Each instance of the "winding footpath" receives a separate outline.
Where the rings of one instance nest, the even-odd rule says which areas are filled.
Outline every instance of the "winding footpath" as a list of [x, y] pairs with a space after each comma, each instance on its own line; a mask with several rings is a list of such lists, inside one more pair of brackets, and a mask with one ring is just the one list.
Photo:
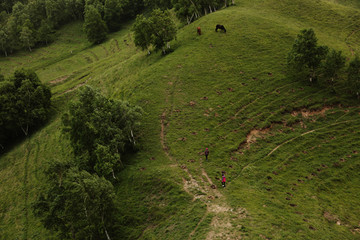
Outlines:
[[[201, 200], [207, 207], [206, 211], [196, 226], [191, 232], [187, 238], [192, 240], [202, 222], [211, 214], [213, 215], [210, 225], [210, 230], [206, 236], [206, 240], [221, 239], [228, 239], [234, 240], [241, 239], [239, 231], [239, 220], [246, 217], [246, 210], [242, 208], [237, 209], [233, 209], [226, 203], [226, 199], [213, 183], [200, 162], [199, 168], [201, 171], [201, 179], [196, 179], [186, 167], [187, 166], [180, 165], [178, 160], [173, 156], [172, 156], [166, 143], [166, 129], [169, 125], [169, 121], [167, 121], [167, 110], [165, 109], [162, 113], [160, 122], [161, 124], [161, 128], [160, 139], [163, 151], [173, 164], [171, 165], [179, 167], [186, 173], [188, 181], [183, 177], [183, 186], [184, 190], [193, 197], [193, 202], [197, 199]], [[197, 193], [201, 192], [201, 194]]]

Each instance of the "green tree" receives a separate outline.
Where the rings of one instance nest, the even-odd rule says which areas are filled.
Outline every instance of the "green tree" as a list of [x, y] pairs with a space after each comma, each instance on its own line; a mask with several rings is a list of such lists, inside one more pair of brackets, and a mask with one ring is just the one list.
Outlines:
[[16, 99], [16, 89], [13, 82], [5, 80], [1, 80], [0, 83], [0, 126], [1, 131], [0, 132], [0, 145], [2, 149], [5, 148], [5, 144], [17, 133], [16, 111], [15, 107]]
[[66, 12], [66, 6], [64, 2], [65, 1], [51, 0], [45, 0], [45, 8], [46, 14], [48, 21], [50, 21], [52, 26], [56, 27], [55, 28], [60, 26], [62, 23], [66, 22], [66, 17], [67, 19]]
[[152, 29], [149, 20], [147, 19], [141, 14], [136, 17], [136, 20], [132, 27], [132, 31], [134, 32], [134, 40], [135, 46], [136, 46], [140, 47], [143, 51], [147, 49], [149, 55], [151, 53], [148, 49], [151, 44], [151, 39]]
[[14, 52], [12, 51], [21, 47], [19, 37], [20, 33], [19, 28], [16, 22], [16, 20], [14, 16], [10, 16], [7, 21], [5, 29], [8, 36], [8, 46], [10, 53]]
[[158, 8], [162, 10], [171, 9], [172, 7], [172, 1], [170, 0], [144, 0], [144, 2], [145, 6], [150, 8], [152, 9], [156, 9]]
[[41, 83], [34, 71], [26, 70], [23, 69], [15, 71], [14, 76], [11, 80], [12, 80], [16, 89], [16, 101], [14, 107], [16, 111], [16, 123], [18, 127], [20, 127], [26, 137], [29, 132], [29, 128], [37, 126], [47, 120], [49, 114], [51, 103], [51, 93], [49, 88]]
[[114, 171], [122, 166], [121, 155], [129, 149], [134, 149], [136, 142], [136, 138], [138, 134], [139, 122], [142, 112], [141, 108], [132, 106], [129, 103], [107, 99], [98, 92], [87, 86], [82, 88], [79, 94], [79, 100], [71, 103], [68, 113], [63, 115], [64, 130], [69, 133], [70, 138], [74, 152], [77, 157], [77, 163], [80, 168], [92, 172], [96, 172], [100, 175], [108, 177], [109, 176], [115, 177]]
[[151, 45], [155, 46], [155, 50], [162, 50], [165, 55], [166, 51], [165, 45], [168, 44], [168, 48], [170, 48], [169, 42], [176, 37], [176, 28], [175, 24], [171, 18], [169, 11], [162, 11], [157, 9], [152, 12], [150, 17], [147, 19], [142, 15], [138, 15], [135, 23], [132, 29], [134, 32], [135, 37], [134, 41], [135, 45], [141, 47], [143, 51]]
[[314, 29], [303, 29], [297, 37], [291, 51], [288, 56], [288, 72], [289, 76], [293, 78], [297, 78], [301, 79], [308, 78], [311, 83], [317, 78], [317, 71], [321, 63], [325, 58], [328, 52], [328, 47], [324, 46], [317, 46], [317, 39], [313, 30]]
[[68, 12], [68, 18], [72, 20], [73, 19], [83, 19], [84, 12], [85, 6], [85, 1], [83, 0], [65, 0], [65, 5]]
[[58, 232], [61, 239], [112, 239], [109, 237], [116, 237], [113, 233], [114, 231], [112, 226], [116, 220], [114, 213], [116, 209], [114, 200], [115, 196], [114, 190], [112, 184], [105, 179], [89, 173], [85, 171], [80, 171], [75, 168], [70, 168], [64, 163], [57, 162], [47, 170], [48, 181], [46, 186], [33, 205], [34, 214], [39, 217], [46, 228]]
[[8, 46], [8, 36], [6, 32], [5, 33], [4, 29], [0, 29], [0, 44], [1, 48], [5, 55], [6, 56], [8, 56], [7, 52]]
[[152, 32], [151, 41], [156, 50], [162, 50], [164, 54], [166, 53], [165, 46], [168, 43], [175, 38], [176, 34], [176, 27], [174, 22], [171, 18], [170, 14], [168, 10], [164, 11], [162, 11], [158, 9], [157, 9], [152, 12], [150, 19], [149, 17]]
[[107, 0], [105, 1], [104, 10], [104, 19], [110, 31], [114, 31], [118, 29], [119, 29], [121, 22], [123, 19], [124, 11], [122, 7], [121, 2], [117, 0]]
[[53, 35], [52, 35], [54, 31], [52, 27], [51, 26], [50, 22], [44, 19], [41, 21], [41, 25], [39, 29], [38, 30], [38, 40], [41, 42], [45, 43], [47, 46], [49, 42], [53, 41]]
[[103, 21], [99, 12], [96, 8], [91, 5], [87, 5], [85, 11], [85, 15], [84, 30], [87, 36], [88, 40], [92, 43], [99, 43], [103, 42], [106, 38], [107, 34], [107, 27], [104, 21]]
[[172, 0], [172, 3], [174, 7], [177, 16], [180, 20], [189, 24], [195, 20], [203, 15], [214, 12], [215, 11], [225, 5], [226, 8], [227, 4], [227, 1], [221, 0]]
[[327, 56], [324, 62], [323, 67], [323, 72], [324, 76], [333, 88], [334, 84], [338, 78], [339, 72], [340, 74], [341, 69], [343, 69], [345, 65], [345, 56], [343, 56], [341, 51], [339, 51], [331, 50], [329, 54]]
[[45, 4], [45, 0], [33, 0], [28, 2], [25, 8], [25, 10], [31, 20], [32, 23], [35, 29], [39, 28], [43, 19], [46, 19], [46, 13]]
[[28, 47], [29, 51], [32, 51], [31, 46], [32, 48], [35, 44], [35, 39], [34, 34], [35, 36], [33, 29], [32, 31], [31, 25], [32, 25], [29, 19], [27, 19], [20, 33], [20, 37], [19, 37], [23, 47]]
[[353, 94], [354, 93], [359, 99], [360, 95], [360, 60], [358, 56], [356, 56], [349, 64], [347, 71], [348, 75], [348, 84]]
[[22, 135], [23, 136], [27, 136], [32, 128], [38, 127], [48, 119], [51, 102], [50, 103], [51, 94], [49, 88], [42, 84], [34, 72], [22, 69], [15, 72], [11, 78], [0, 81], [0, 130], [1, 128], [0, 137], [0, 145], [4, 146], [11, 140]]

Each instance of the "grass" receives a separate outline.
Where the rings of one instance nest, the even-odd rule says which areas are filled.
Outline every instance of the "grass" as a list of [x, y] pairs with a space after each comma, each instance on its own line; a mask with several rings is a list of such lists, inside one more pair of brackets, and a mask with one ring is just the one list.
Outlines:
[[[98, 46], [90, 46], [81, 32], [81, 23], [74, 23], [61, 30], [58, 40], [48, 47], [0, 59], [1, 69], [12, 70], [19, 66], [34, 68], [41, 80], [52, 87], [54, 106], [58, 113], [49, 124], [0, 158], [0, 233], [1, 239], [51, 239], [55, 235], [45, 230], [31, 212], [31, 205], [42, 185], [44, 169], [48, 160], [71, 158], [69, 142], [62, 134], [60, 117], [68, 101], [74, 98], [77, 88], [85, 83], [99, 88], [106, 95], [112, 98], [127, 100], [144, 108], [141, 149], [138, 153], [126, 156], [124, 170], [118, 174], [119, 182], [116, 187], [123, 224], [116, 226], [126, 239], [205, 239], [213, 230], [216, 237], [222, 231], [248, 239], [270, 238], [275, 239], [339, 239], [359, 239], [359, 177], [360, 108], [358, 100], [349, 97], [342, 81], [336, 87], [337, 95], [320, 84], [311, 86], [302, 82], [294, 82], [285, 77], [286, 56], [301, 29], [313, 27], [319, 39], [319, 44], [340, 50], [350, 59], [359, 49], [359, 8], [350, 1], [274, 1], [246, 0], [226, 9], [210, 14], [179, 30], [177, 40], [172, 43], [173, 52], [165, 56], [155, 53], [148, 56], [134, 47], [128, 25], [122, 30], [111, 35], [108, 41]], [[217, 189], [225, 196], [206, 202], [200, 200], [192, 201], [192, 195], [183, 191], [183, 179], [192, 179], [178, 166], [186, 166], [190, 174], [206, 190], [202, 167], [214, 184], [220, 186], [221, 171], [227, 171], [228, 186], [224, 189]], [[234, 209], [246, 209], [246, 217], [240, 218], [235, 214], [211, 212], [206, 205], [223, 203]], [[163, 151], [160, 139], [161, 115], [166, 112], [164, 138], [170, 157]], [[222, 22], [228, 30], [226, 34], [214, 32], [214, 26]], [[216, 216], [228, 221], [231, 227], [216, 226]], [[252, 143], [247, 144], [247, 139], [254, 130], [261, 132]], [[322, 113], [303, 115], [299, 112], [320, 110], [325, 107], [330, 108]], [[207, 162], [201, 154], [207, 146], [211, 152]], [[203, 36], [196, 36], [196, 26], [201, 26]]]

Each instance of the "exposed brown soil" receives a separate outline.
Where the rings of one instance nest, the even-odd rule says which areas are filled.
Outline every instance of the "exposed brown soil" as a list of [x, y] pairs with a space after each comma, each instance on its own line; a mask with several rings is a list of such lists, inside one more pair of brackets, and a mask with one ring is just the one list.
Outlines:
[[294, 111], [290, 114], [293, 116], [298, 116], [300, 114], [305, 118], [309, 118], [313, 116], [325, 116], [325, 112], [333, 108], [329, 107], [325, 107], [319, 110], [310, 110], [303, 108], [305, 109], [296, 110], [298, 111]]
[[66, 80], [69, 76], [67, 74], [66, 76], [62, 76], [62, 77], [56, 79], [49, 82], [51, 84], [57, 84], [62, 82]]
[[328, 213], [330, 212], [325, 211], [323, 215], [323, 217], [329, 221], [330, 222], [334, 222], [334, 223], [338, 221], [339, 221], [338, 217], [335, 215]]

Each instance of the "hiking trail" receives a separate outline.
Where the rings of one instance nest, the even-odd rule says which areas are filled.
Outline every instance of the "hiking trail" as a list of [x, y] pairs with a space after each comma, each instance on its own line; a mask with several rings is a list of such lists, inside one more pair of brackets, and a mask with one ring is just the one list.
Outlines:
[[[232, 209], [226, 202], [226, 198], [217, 187], [221, 184], [214, 184], [213, 182], [206, 172], [202, 165], [202, 161], [201, 160], [198, 167], [201, 172], [201, 177], [196, 179], [185, 165], [181, 165], [177, 158], [170, 153], [169, 148], [166, 143], [166, 130], [170, 123], [169, 118], [171, 115], [173, 107], [173, 103], [170, 103], [169, 111], [165, 108], [160, 117], [161, 130], [160, 135], [160, 140], [163, 151], [172, 163], [172, 166], [175, 165], [182, 169], [187, 174], [187, 179], [182, 178], [184, 191], [191, 195], [194, 202], [197, 198], [204, 203], [207, 207], [205, 212], [195, 227], [187, 237], [192, 240], [202, 222], [207, 218], [209, 214], [213, 215], [209, 228], [211, 230], [207, 233], [206, 240], [221, 239], [229, 239], [234, 240], [241, 239], [240, 232], [241, 227], [239, 220], [245, 218], [247, 214], [246, 210], [244, 208]], [[165, 103], [169, 103], [168, 99], [170, 94], [167, 90]], [[170, 111], [170, 115], [166, 113]]]

